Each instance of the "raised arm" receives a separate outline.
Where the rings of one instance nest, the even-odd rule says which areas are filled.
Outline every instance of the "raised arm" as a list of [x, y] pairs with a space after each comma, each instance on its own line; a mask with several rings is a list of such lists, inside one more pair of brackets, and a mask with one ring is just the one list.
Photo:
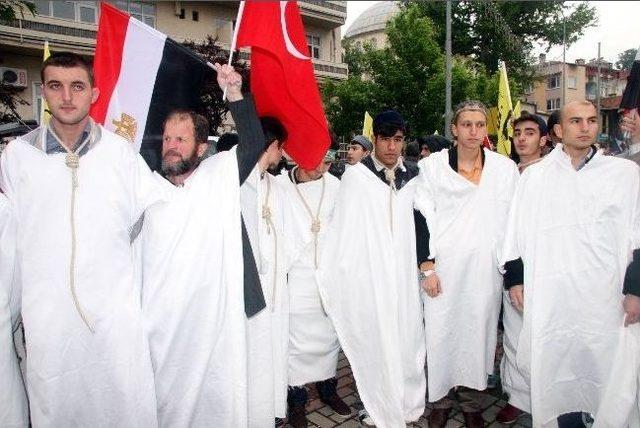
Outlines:
[[247, 179], [257, 162], [264, 148], [264, 137], [261, 125], [251, 95], [244, 97], [241, 91], [242, 81], [242, 77], [229, 65], [222, 65], [215, 63], [214, 68], [217, 73], [217, 81], [221, 88], [226, 91], [230, 111], [238, 132], [239, 141], [236, 153], [238, 164], [240, 186]]

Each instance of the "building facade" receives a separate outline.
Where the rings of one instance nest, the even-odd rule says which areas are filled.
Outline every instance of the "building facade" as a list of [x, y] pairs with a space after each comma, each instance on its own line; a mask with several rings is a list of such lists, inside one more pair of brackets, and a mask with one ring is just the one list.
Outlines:
[[[27, 12], [10, 22], [0, 22], [0, 75], [18, 76], [13, 85], [21, 89], [20, 96], [30, 104], [19, 107], [18, 111], [23, 120], [38, 119], [41, 101], [40, 86], [40, 68], [42, 63], [44, 42], [48, 40], [51, 51], [71, 51], [82, 55], [89, 59], [93, 57], [99, 17], [99, 1], [35, 1], [37, 13], [33, 16]], [[165, 1], [159, 2], [118, 0], [110, 3], [179, 42], [189, 40], [200, 42], [209, 34], [215, 38], [222, 48], [229, 49], [239, 5], [238, 1], [193, 2], [181, 1]], [[347, 79], [347, 66], [342, 61], [341, 28], [346, 18], [346, 1], [327, 1], [312, 0], [298, 2], [307, 35], [307, 40], [317, 79]]]
[[546, 61], [544, 55], [540, 55], [540, 61], [538, 67], [538, 73], [540, 80], [525, 90], [524, 96], [526, 101], [536, 105], [538, 111], [549, 114], [562, 106], [562, 92], [563, 78], [566, 78], [566, 98], [565, 103], [576, 100], [587, 100], [597, 103], [598, 81], [598, 67], [600, 71], [600, 81], [601, 141], [618, 138], [619, 107], [629, 74], [629, 70], [618, 70], [614, 68], [612, 63], [593, 59], [587, 62], [583, 59], [578, 59], [573, 63], [563, 63], [559, 61]]

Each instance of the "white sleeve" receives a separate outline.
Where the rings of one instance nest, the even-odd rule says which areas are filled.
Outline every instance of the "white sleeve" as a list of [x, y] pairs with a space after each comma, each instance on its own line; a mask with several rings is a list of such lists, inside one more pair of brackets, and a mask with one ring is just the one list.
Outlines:
[[159, 201], [166, 200], [166, 195], [164, 190], [158, 181], [154, 178], [153, 174], [142, 157], [136, 153], [132, 167], [134, 201], [132, 217], [132, 226], [139, 220], [141, 216], [150, 206]]

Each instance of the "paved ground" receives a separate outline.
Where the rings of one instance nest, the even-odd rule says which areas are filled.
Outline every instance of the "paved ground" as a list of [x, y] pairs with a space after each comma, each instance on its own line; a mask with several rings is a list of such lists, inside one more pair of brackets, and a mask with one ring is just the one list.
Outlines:
[[[330, 428], [337, 427], [356, 427], [360, 426], [355, 416], [345, 421], [337, 417], [328, 406], [324, 406], [318, 398], [316, 389], [312, 385], [309, 389], [310, 399], [306, 409], [310, 427]], [[356, 409], [362, 409], [363, 407], [356, 390], [355, 384], [348, 361], [342, 352], [338, 364], [338, 393], [349, 405]], [[486, 391], [483, 402], [483, 416], [487, 427], [501, 427], [506, 426], [494, 421], [496, 414], [507, 404], [504, 397], [500, 386]], [[464, 427], [464, 419], [461, 411], [453, 410], [446, 428], [455, 428]], [[431, 410], [427, 402], [427, 408], [424, 415], [416, 422], [409, 427], [427, 427], [427, 417]], [[517, 424], [510, 426], [520, 428], [531, 428], [531, 417], [527, 415], [519, 419]], [[499, 343], [496, 355], [496, 367], [502, 355], [501, 343]]]

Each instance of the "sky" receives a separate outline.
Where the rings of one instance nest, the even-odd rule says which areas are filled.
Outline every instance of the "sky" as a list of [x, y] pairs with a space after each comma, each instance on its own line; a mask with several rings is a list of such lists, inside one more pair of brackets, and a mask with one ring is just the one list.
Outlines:
[[[597, 57], [597, 44], [601, 41], [601, 56], [608, 61], [615, 62], [619, 53], [627, 49], [640, 47], [640, 1], [590, 1], [596, 8], [599, 21], [598, 25], [587, 29], [581, 39], [567, 49], [566, 57], [568, 62], [572, 62], [579, 58], [588, 60]], [[347, 1], [347, 20], [342, 32], [344, 34], [359, 14], [378, 1]], [[562, 60], [562, 46], [555, 46], [547, 54], [547, 60]], [[536, 56], [544, 50], [540, 49], [535, 51]]]

